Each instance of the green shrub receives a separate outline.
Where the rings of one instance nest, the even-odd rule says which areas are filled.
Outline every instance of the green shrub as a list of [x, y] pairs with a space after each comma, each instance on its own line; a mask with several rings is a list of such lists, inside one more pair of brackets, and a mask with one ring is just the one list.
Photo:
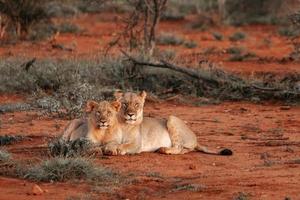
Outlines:
[[235, 33], [229, 37], [229, 40], [232, 41], [237, 41], [244, 40], [246, 38], [246, 34], [242, 32], [237, 32]]
[[204, 186], [197, 184], [185, 184], [181, 185], [175, 185], [175, 186], [172, 190], [172, 192], [183, 191], [188, 191], [199, 192], [204, 190], [205, 188]]
[[233, 199], [236, 200], [249, 200], [250, 198], [249, 199], [249, 194], [243, 193], [244, 192], [239, 192], [238, 195], [237, 193]]
[[231, 47], [227, 49], [226, 52], [230, 54], [240, 54], [245, 50], [243, 48], [239, 47]]
[[[69, 117], [77, 117], [82, 111], [82, 109], [88, 99], [100, 100], [111, 98], [113, 93], [117, 88], [126, 91], [138, 91], [145, 90], [158, 96], [163, 98], [166, 90], [178, 91], [181, 95], [188, 96], [200, 96], [212, 97], [222, 99], [248, 99], [255, 95], [262, 99], [269, 99], [294, 100], [299, 97], [290, 92], [287, 99], [285, 92], [271, 93], [260, 93], [259, 90], [252, 90], [247, 80], [225, 72], [217, 68], [213, 63], [211, 68], [197, 68], [196, 70], [208, 79], [218, 80], [221, 84], [198, 85], [198, 80], [179, 72], [169, 69], [137, 65], [137, 64], [123, 57], [114, 57], [110, 58], [103, 58], [99, 60], [41, 60], [36, 61], [33, 66], [26, 68], [23, 61], [11, 59], [4, 59], [0, 60], [0, 92], [16, 92], [16, 91], [34, 94], [38, 98], [41, 90], [43, 98], [36, 101], [36, 105], [51, 112], [61, 114], [60, 117], [66, 117], [65, 113], [70, 113]], [[287, 91], [293, 90], [296, 78], [289, 77], [285, 82], [274, 81], [270, 86], [276, 88], [283, 89]], [[158, 52], [155, 58], [150, 58], [140, 54], [132, 55], [137, 59], [144, 62], [158, 62], [161, 58]], [[240, 54], [232, 54], [238, 57], [231, 59], [235, 60], [252, 59], [254, 55], [248, 52], [243, 52]], [[260, 82], [265, 87], [269, 86], [268, 82]], [[44, 90], [51, 93], [51, 96], [45, 96]], [[215, 49], [208, 50], [213, 53]], [[172, 58], [174, 53], [171, 48]]]
[[192, 29], [196, 29], [202, 31], [206, 31], [208, 28], [216, 25], [216, 23], [214, 19], [210, 14], [202, 13], [200, 14], [198, 14], [196, 19], [190, 24], [190, 26]]
[[66, 22], [64, 23], [63, 23], [59, 25], [56, 27], [57, 31], [59, 31], [61, 33], [80, 33], [82, 31], [79, 26], [76, 25], [71, 23]]
[[157, 50], [156, 48], [153, 54], [153, 57], [157, 58], [159, 60], [165, 60], [167, 61], [174, 60], [174, 59], [176, 56], [176, 52], [175, 50], [170, 48], [162, 50], [161, 50], [157, 48]]
[[10, 160], [11, 158], [11, 156], [8, 152], [4, 150], [0, 150], [0, 164], [3, 163], [4, 163]]
[[276, 23], [280, 21], [276, 16], [284, 0], [251, 0], [253, 1], [245, 0], [226, 0], [222, 6], [221, 4], [221, 14], [223, 19], [225, 23], [233, 25], [238, 25], [255, 24], [259, 23], [260, 24], [272, 24]]
[[197, 43], [195, 41], [191, 40], [184, 42], [184, 46], [187, 48], [196, 48], [197, 47]]
[[7, 16], [10, 20], [12, 24], [15, 28], [17, 36], [23, 38], [25, 38], [29, 32], [30, 29], [32, 25], [42, 21], [48, 20], [49, 18], [46, 13], [43, 7], [45, 3], [44, 1], [30, 0], [3, 0], [1, 1], [0, 2], [0, 13]]
[[239, 62], [255, 58], [256, 56], [256, 54], [250, 52], [246, 52], [246, 53], [237, 54], [233, 54], [229, 59], [229, 61], [232, 61]]
[[278, 31], [279, 35], [287, 37], [296, 37], [300, 35], [300, 29], [293, 26], [288, 26], [290, 27], [282, 27], [278, 29]]
[[180, 45], [184, 43], [184, 39], [182, 37], [175, 35], [172, 33], [161, 33], [157, 38], [157, 44], [162, 45], [171, 45], [176, 46]]
[[7, 145], [9, 145], [17, 142], [22, 140], [24, 138], [21, 136], [15, 136], [5, 135], [1, 135], [0, 138], [0, 146]]
[[219, 41], [222, 41], [223, 39], [223, 35], [221, 33], [217, 32], [213, 32], [212, 34], [215, 39]]
[[62, 139], [55, 139], [55, 140], [49, 143], [48, 146], [50, 153], [50, 155], [54, 157], [58, 156], [61, 157], [72, 157], [89, 155], [93, 152], [91, 152], [92, 148], [92, 145], [88, 140], [84, 139], [80, 139], [73, 141], [65, 141]]
[[63, 158], [57, 157], [42, 162], [31, 168], [25, 174], [24, 178], [34, 181], [45, 182], [57, 181], [78, 180], [82, 179], [94, 181], [101, 181], [110, 180], [114, 179], [115, 180], [118, 175], [110, 170], [101, 166], [95, 166], [90, 160], [83, 158], [77, 157], [79, 158]]
[[57, 28], [51, 23], [47, 23], [42, 22], [32, 25], [30, 30], [29, 31], [27, 37], [26, 35], [26, 39], [36, 41], [43, 40], [49, 38], [54, 34], [57, 32]]
[[161, 20], [175, 21], [179, 20], [183, 20], [185, 18], [185, 14], [181, 12], [180, 11], [178, 7], [175, 7], [167, 6], [166, 10], [162, 13]]

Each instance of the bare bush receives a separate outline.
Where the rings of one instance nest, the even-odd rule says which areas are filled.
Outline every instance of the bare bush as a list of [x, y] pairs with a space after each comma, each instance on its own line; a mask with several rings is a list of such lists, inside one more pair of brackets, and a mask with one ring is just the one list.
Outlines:
[[45, 2], [41, 0], [0, 0], [0, 13], [5, 16], [9, 19], [9, 23], [13, 26], [16, 34], [18, 38], [24, 39], [25, 37], [28, 33], [32, 25], [36, 23], [44, 20], [48, 20], [48, 17], [45, 12], [43, 8], [43, 6]]
[[129, 46], [130, 50], [136, 49], [138, 46], [143, 53], [148, 55], [152, 55], [155, 47], [156, 35], [156, 30], [158, 26], [161, 16], [167, 2], [167, 0], [127, 0], [128, 4], [133, 8], [131, 14], [130, 12], [129, 17], [124, 20], [124, 26], [122, 30], [115, 39], [114, 41], [109, 44], [107, 51], [114, 45], [119, 44], [123, 41], [123, 46]]
[[232, 0], [218, 0], [220, 13], [224, 21], [229, 24], [235, 25], [239, 25], [255, 23], [274, 23], [279, 20], [276, 15], [284, 1], [280, 0], [251, 0], [253, 1], [245, 0], [238, 0], [240, 1]]

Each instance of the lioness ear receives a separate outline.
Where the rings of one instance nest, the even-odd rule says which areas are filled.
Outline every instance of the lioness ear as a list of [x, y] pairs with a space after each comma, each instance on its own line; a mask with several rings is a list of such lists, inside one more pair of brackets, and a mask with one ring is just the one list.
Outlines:
[[145, 101], [145, 99], [147, 95], [148, 94], [144, 91], [143, 91], [141, 92], [140, 92], [139, 96], [143, 98]]
[[122, 98], [123, 94], [122, 92], [118, 91], [117, 90], [114, 94], [115, 99], [118, 101]]
[[119, 111], [121, 107], [121, 103], [118, 101], [113, 101], [111, 104], [114, 109], [118, 112]]
[[86, 107], [85, 112], [89, 113], [93, 111], [96, 106], [98, 105], [98, 103], [94, 101], [88, 101]]

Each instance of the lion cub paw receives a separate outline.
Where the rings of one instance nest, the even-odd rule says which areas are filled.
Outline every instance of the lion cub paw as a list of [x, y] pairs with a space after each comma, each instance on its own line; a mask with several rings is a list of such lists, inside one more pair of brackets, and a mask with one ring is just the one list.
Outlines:
[[127, 152], [124, 150], [120, 148], [117, 149], [119, 155], [125, 155]]
[[118, 151], [117, 147], [112, 146], [108, 146], [104, 148], [103, 151], [104, 155], [107, 155], [114, 156], [119, 154]]
[[163, 147], [162, 147], [158, 149], [157, 152], [163, 154], [172, 154], [169, 152], [169, 148]]

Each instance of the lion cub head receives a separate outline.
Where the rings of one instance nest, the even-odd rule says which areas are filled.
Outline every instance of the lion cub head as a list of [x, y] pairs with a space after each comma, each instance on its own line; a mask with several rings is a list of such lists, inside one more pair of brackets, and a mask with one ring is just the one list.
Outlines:
[[104, 101], [102, 101], [98, 103], [94, 101], [88, 101], [85, 112], [88, 113], [88, 117], [89, 121], [95, 129], [106, 129], [110, 127], [114, 126], [117, 121], [117, 114], [119, 111], [121, 106], [120, 102], [116, 101], [112, 102]]
[[143, 92], [137, 93], [139, 94], [130, 92], [122, 93], [119, 92], [114, 94], [116, 98], [121, 104], [121, 108], [119, 113], [120, 119], [123, 122], [128, 123], [126, 124], [136, 125], [141, 123], [143, 119], [143, 111], [146, 95], [147, 95], [145, 91], [141, 91]]

